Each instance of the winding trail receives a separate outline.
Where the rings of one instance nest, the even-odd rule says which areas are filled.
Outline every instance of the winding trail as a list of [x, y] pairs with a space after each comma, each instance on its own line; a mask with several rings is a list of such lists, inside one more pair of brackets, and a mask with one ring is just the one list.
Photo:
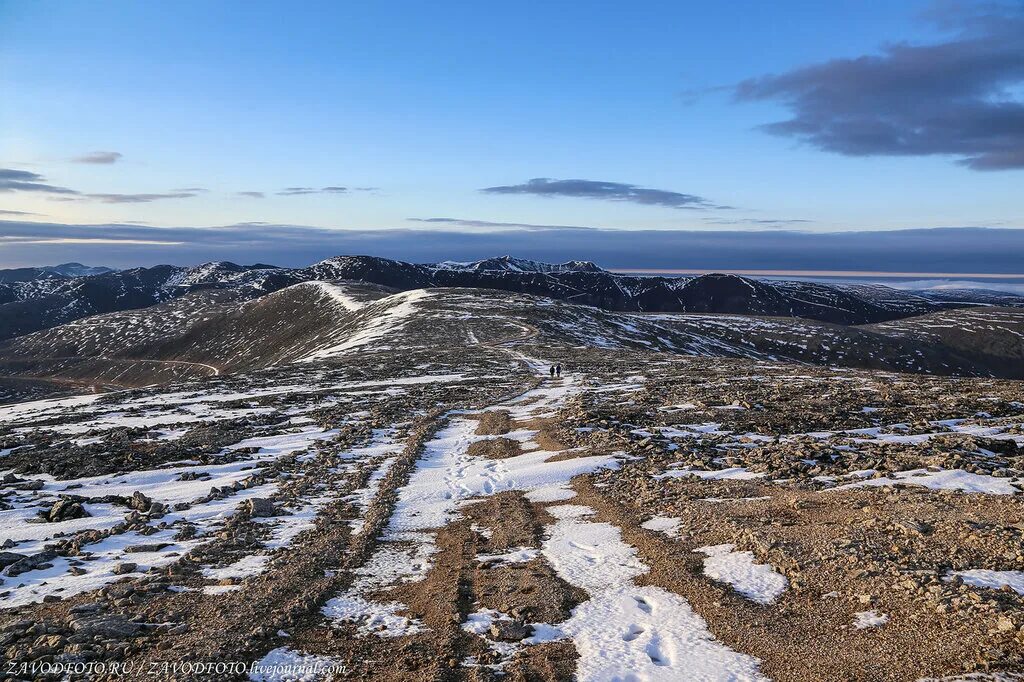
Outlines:
[[[116, 358], [104, 356], [90, 356], [72, 355], [70, 356], [50, 356], [35, 358], [3, 358], [0, 362], [4, 364], [31, 364], [48, 361], [101, 361], [111, 363], [121, 363], [167, 365], [177, 365], [203, 368], [211, 372], [206, 376], [217, 376], [221, 375], [222, 370], [214, 365], [197, 362], [177, 360], [165, 360], [134, 358]], [[78, 381], [61, 377], [40, 375], [20, 374], [11, 378], [36, 379], [57, 382], [67, 382], [90, 386], [121, 386], [121, 384]], [[128, 370], [122, 370], [122, 374]]]

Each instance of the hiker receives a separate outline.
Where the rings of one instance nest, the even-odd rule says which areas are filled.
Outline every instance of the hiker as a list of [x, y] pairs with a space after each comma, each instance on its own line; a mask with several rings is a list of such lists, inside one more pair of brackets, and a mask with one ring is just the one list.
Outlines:
[[556, 376], [560, 378], [561, 374], [561, 367], [560, 363], [555, 365], [554, 370]]
[[553, 378], [554, 378], [556, 370], [554, 365], [553, 364], [550, 368], [550, 377]]

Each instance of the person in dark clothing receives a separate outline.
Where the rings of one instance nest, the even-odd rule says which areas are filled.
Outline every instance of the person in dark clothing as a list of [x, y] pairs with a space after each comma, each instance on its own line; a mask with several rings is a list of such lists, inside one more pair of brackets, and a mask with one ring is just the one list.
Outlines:
[[559, 363], [555, 365], [554, 370], [556, 376], [559, 377], [561, 376], [561, 367], [560, 363]]
[[555, 375], [555, 367], [553, 364], [550, 368], [550, 376], [553, 378]]

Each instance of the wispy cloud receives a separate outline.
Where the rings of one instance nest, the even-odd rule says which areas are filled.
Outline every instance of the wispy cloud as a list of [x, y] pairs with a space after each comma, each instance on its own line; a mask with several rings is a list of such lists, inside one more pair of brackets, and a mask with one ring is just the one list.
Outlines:
[[885, 45], [880, 53], [822, 62], [777, 75], [768, 75], [740, 82], [734, 89], [737, 99], [777, 101], [789, 109], [791, 118], [761, 126], [767, 133], [798, 139], [822, 150], [852, 156], [912, 156], [945, 155], [957, 157], [957, 163], [975, 170], [1024, 169], [1024, 103], [1020, 95], [1024, 79], [1024, 5], [1018, 3], [980, 3], [967, 11], [957, 4], [946, 3], [929, 17], [957, 34], [948, 41], [922, 45], [899, 43]]
[[619, 201], [681, 209], [710, 208], [728, 208], [721, 206], [716, 206], [703, 197], [695, 195], [666, 190], [647, 188], [632, 184], [604, 181], [577, 179], [556, 180], [549, 178], [534, 178], [522, 184], [490, 187], [479, 190], [489, 194], [525, 194], [546, 197], [567, 197]]
[[122, 153], [114, 151], [96, 151], [75, 157], [71, 160], [76, 163], [97, 164], [107, 165], [116, 163], [124, 157]]
[[703, 221], [708, 224], [723, 225], [748, 225], [754, 227], [762, 227], [766, 228], [777, 227], [785, 227], [804, 224], [811, 224], [816, 221], [805, 219], [769, 219], [746, 218], [730, 219], [708, 218]]
[[197, 192], [168, 192], [166, 193], [141, 193], [133, 194], [111, 193], [92, 193], [83, 195], [85, 198], [109, 204], [128, 204], [147, 203], [169, 199], [180, 199], [189, 198], [197, 196]]
[[0, 209], [0, 215], [11, 216], [36, 216], [43, 215], [37, 213], [22, 211], [14, 210]]
[[291, 196], [317, 194], [340, 194], [347, 193], [348, 189], [342, 186], [327, 186], [322, 188], [304, 187], [288, 187], [276, 193], [281, 196]]
[[84, 193], [68, 188], [49, 184], [43, 176], [37, 173], [21, 170], [0, 168], [0, 192], [32, 192], [52, 195], [51, 199], [63, 201], [96, 201], [109, 204], [128, 204], [147, 203], [161, 200], [190, 198], [207, 191], [203, 188], [186, 188], [160, 193]]
[[499, 230], [503, 229], [524, 230], [528, 231], [535, 230], [563, 229], [580, 230], [596, 229], [591, 227], [577, 226], [536, 224], [516, 222], [499, 222], [482, 220], [441, 217], [432, 217], [430, 218], [407, 218], [408, 221], [422, 223], [438, 224], [456, 227], [488, 229], [494, 229]]
[[44, 176], [33, 172], [15, 169], [0, 168], [0, 192], [34, 192], [67, 195], [77, 195], [77, 191], [67, 188], [48, 184]]
[[242, 197], [253, 198], [265, 198], [265, 192], [255, 191], [239, 191], [241, 192], [236, 192], [236, 196]]

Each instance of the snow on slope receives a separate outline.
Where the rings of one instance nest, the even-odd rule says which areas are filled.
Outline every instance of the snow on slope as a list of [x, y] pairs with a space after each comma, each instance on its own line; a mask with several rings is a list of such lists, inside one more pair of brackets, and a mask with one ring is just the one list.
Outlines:
[[916, 336], [927, 335], [938, 340], [950, 330], [980, 336], [992, 333], [1015, 337], [1018, 343], [1024, 343], [1024, 311], [1017, 309], [960, 309], [929, 314], [922, 316], [871, 325], [876, 330], [896, 336]]
[[426, 290], [414, 290], [387, 297], [365, 307], [365, 310], [374, 312], [356, 332], [341, 342], [318, 350], [300, 359], [299, 362], [310, 362], [332, 357], [373, 344], [378, 344], [389, 336], [401, 330], [417, 310], [417, 304], [431, 297], [432, 293]]
[[584, 272], [604, 272], [592, 262], [576, 260], [558, 264], [553, 264], [518, 258], [507, 255], [470, 262], [445, 261], [428, 266], [434, 269], [475, 272], [543, 273]]
[[364, 303], [358, 301], [348, 294], [344, 288], [329, 282], [317, 281], [312, 284], [327, 294], [344, 308], [350, 311], [356, 311], [363, 307]]

